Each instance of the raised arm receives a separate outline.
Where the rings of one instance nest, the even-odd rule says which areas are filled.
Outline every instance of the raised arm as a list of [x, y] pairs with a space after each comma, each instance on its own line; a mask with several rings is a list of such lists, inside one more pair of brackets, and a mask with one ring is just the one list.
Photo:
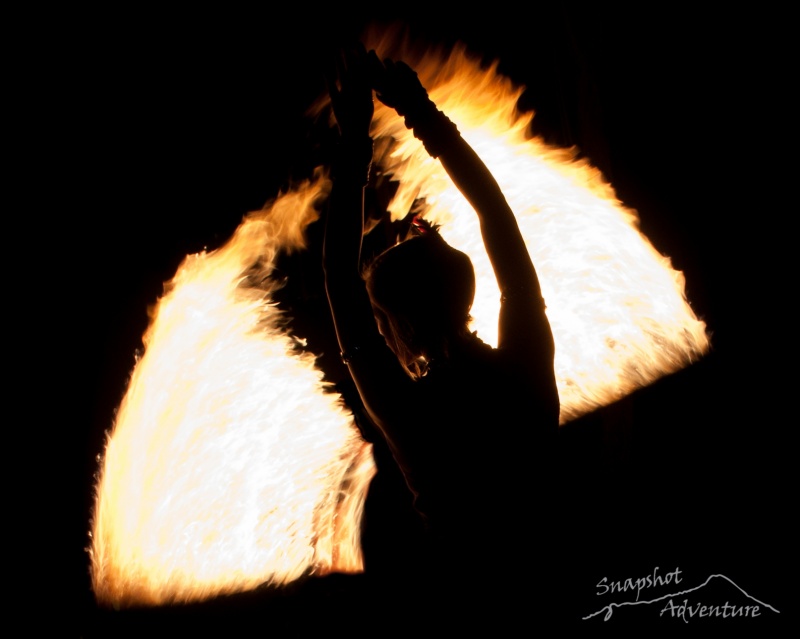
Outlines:
[[323, 247], [323, 261], [326, 289], [340, 347], [343, 353], [350, 353], [359, 347], [365, 336], [374, 330], [371, 306], [360, 275], [360, 255], [363, 232], [363, 212], [364, 190], [367, 183], [372, 159], [372, 142], [369, 131], [373, 111], [372, 90], [363, 79], [358, 55], [342, 53], [334, 70], [327, 79], [332, 106], [340, 134], [338, 147], [332, 171], [333, 185], [330, 197]]
[[402, 62], [380, 61], [374, 52], [370, 52], [370, 68], [378, 98], [405, 118], [406, 124], [423, 143], [430, 155], [439, 159], [447, 173], [478, 215], [483, 241], [504, 301], [499, 320], [499, 348], [517, 349], [523, 348], [527, 356], [543, 357], [552, 364], [554, 348], [549, 324], [545, 315], [538, 278], [515, 217], [495, 179], [481, 159], [459, 133], [456, 127], [433, 103], [413, 70]]
[[332, 174], [333, 185], [329, 201], [323, 248], [323, 262], [326, 290], [341, 351], [364, 404], [373, 420], [385, 430], [390, 417], [397, 412], [396, 399], [398, 385], [410, 382], [380, 334], [361, 273], [360, 254], [364, 228], [363, 212], [364, 190], [367, 183], [372, 157], [372, 142], [369, 132], [373, 110], [372, 89], [367, 79], [365, 65], [366, 52], [357, 49], [342, 54], [336, 72], [327, 79], [334, 113], [340, 132], [339, 147]]

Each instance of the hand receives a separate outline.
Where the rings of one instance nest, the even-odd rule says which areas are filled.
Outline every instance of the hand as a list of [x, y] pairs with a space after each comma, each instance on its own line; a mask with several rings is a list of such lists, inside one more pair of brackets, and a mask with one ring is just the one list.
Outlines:
[[372, 88], [369, 81], [367, 65], [367, 52], [360, 42], [355, 48], [340, 51], [333, 70], [325, 77], [331, 99], [332, 109], [342, 136], [350, 138], [369, 137], [369, 131], [374, 109]]
[[407, 116], [420, 111], [428, 105], [432, 104], [415, 71], [405, 63], [401, 61], [397, 62], [387, 59], [381, 62], [375, 51], [370, 50], [367, 60], [370, 80], [379, 100], [385, 105], [395, 109], [402, 116]]

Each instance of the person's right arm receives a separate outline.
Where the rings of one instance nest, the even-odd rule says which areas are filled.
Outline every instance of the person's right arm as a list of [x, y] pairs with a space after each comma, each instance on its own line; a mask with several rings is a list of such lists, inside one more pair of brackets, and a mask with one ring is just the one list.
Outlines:
[[369, 133], [373, 107], [372, 90], [364, 76], [361, 56], [356, 52], [344, 56], [337, 78], [329, 78], [329, 87], [333, 109], [340, 132], [338, 155], [333, 171], [333, 184], [329, 202], [323, 246], [323, 265], [326, 291], [341, 352], [367, 412], [391, 443], [396, 445], [401, 434], [392, 424], [402, 423], [407, 403], [401, 400], [411, 382], [379, 332], [370, 300], [360, 270], [360, 255], [363, 232], [363, 201], [372, 155], [372, 143]]

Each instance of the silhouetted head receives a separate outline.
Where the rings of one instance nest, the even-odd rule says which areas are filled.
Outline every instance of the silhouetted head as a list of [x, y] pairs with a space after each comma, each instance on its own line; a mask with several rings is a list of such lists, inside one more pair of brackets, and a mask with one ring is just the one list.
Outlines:
[[366, 284], [380, 330], [402, 365], [411, 376], [417, 378], [425, 374], [431, 361], [448, 357], [453, 341], [469, 335], [470, 312], [475, 292], [475, 276], [472, 262], [466, 254], [449, 246], [435, 229], [424, 223], [423, 232], [386, 250], [373, 261], [365, 273]]

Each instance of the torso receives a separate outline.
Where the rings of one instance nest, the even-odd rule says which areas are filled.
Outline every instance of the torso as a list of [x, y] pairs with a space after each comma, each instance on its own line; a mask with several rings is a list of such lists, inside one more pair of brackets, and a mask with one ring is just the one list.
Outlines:
[[[504, 359], [502, 353], [480, 342], [469, 354], [445, 366], [433, 368], [429, 374], [414, 384], [414, 391], [407, 400], [413, 403], [415, 418], [402, 425], [403, 440], [395, 443], [395, 455], [408, 484], [415, 497], [415, 505], [436, 537], [451, 545], [462, 542], [472, 546], [478, 538], [484, 543], [508, 534], [506, 530], [535, 491], [531, 483], [537, 468], [536, 458], [547, 433], [557, 431], [557, 411], [539, 396], [539, 390], [528, 380], [522, 380]], [[498, 518], [504, 522], [498, 531]]]

